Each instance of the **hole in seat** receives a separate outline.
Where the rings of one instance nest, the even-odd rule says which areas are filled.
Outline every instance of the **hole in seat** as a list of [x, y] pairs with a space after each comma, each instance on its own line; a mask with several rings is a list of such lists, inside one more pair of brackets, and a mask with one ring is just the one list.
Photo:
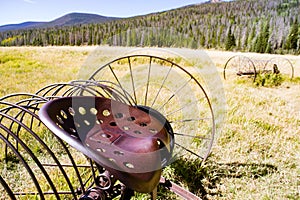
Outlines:
[[72, 133], [76, 133], [76, 130], [74, 128], [70, 128], [70, 130]]
[[124, 162], [124, 164], [123, 162], [124, 166], [130, 169], [134, 169], [134, 165], [133, 164], [128, 162]]
[[90, 112], [92, 115], [97, 115], [98, 112], [96, 108], [92, 108], [91, 107]]
[[78, 111], [81, 115], [85, 115], [86, 113], [86, 109], [84, 107], [80, 107], [79, 106]]
[[58, 121], [60, 124], [64, 124], [64, 122], [60, 116], [58, 115], [56, 115], [56, 117]]
[[103, 133], [100, 135], [104, 138], [111, 138], [111, 135], [104, 133]]
[[124, 116], [123, 113], [116, 113], [115, 116], [117, 119], [122, 118]]
[[111, 115], [109, 114], [111, 114], [109, 110], [106, 109], [102, 111], [103, 116], [107, 117]]
[[67, 115], [64, 110], [61, 110], [60, 112], [61, 116], [65, 119], [67, 119]]
[[98, 125], [101, 124], [103, 124], [103, 120], [99, 119], [97, 119], [96, 122]]
[[114, 154], [121, 156], [125, 155], [124, 154], [123, 152], [119, 151], [114, 151]]
[[110, 122], [110, 124], [109, 122], [110, 126], [117, 126], [116, 122]]
[[150, 128], [149, 131], [154, 134], [158, 133], [158, 131], [156, 129], [152, 128]]
[[137, 134], [141, 134], [143, 133], [137, 130], [135, 130], [134, 133]]
[[128, 118], [127, 117], [127, 121], [134, 121], [135, 119], [136, 118], [132, 116]]
[[90, 122], [88, 120], [84, 120], [84, 123], [88, 126], [90, 126]]
[[70, 115], [74, 116], [75, 115], [75, 111], [71, 106], [70, 108], [69, 106], [68, 111], [70, 114]]
[[98, 152], [102, 152], [102, 153], [106, 152], [106, 150], [102, 148], [98, 148], [96, 149]]
[[144, 122], [141, 122], [139, 125], [142, 127], [144, 127], [148, 125]]

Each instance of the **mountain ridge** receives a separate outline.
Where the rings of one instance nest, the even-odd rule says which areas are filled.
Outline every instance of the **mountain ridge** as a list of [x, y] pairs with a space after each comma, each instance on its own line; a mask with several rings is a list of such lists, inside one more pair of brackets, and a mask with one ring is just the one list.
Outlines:
[[[73, 26], [81, 24], [103, 23], [124, 18], [113, 17], [105, 16], [97, 14], [87, 13], [72, 12], [64, 15], [51, 21], [42, 22], [36, 21], [29, 21], [15, 24], [11, 24], [1, 25], [0, 28], [0, 32], [8, 31], [12, 31], [24, 29], [41, 28], [49, 28], [59, 26], [63, 27], [64, 26]], [[219, 3], [223, 2], [223, 0], [209, 0], [201, 3], [197, 3], [200, 4]], [[192, 4], [190, 5], [189, 5], [177, 8], [178, 9], [190, 6], [196, 5], [198, 4]], [[152, 14], [154, 13], [149, 13], [145, 15]], [[132, 16], [135, 17], [139, 17], [137, 16]]]
[[73, 26], [83, 24], [102, 23], [120, 19], [122, 18], [104, 16], [96, 14], [72, 12], [64, 15], [51, 21], [45, 22], [29, 21], [16, 24], [9, 24], [0, 26], [0, 32], [8, 31], [25, 29], [38, 28], [49, 28], [59, 26], [63, 27], [64, 26]]

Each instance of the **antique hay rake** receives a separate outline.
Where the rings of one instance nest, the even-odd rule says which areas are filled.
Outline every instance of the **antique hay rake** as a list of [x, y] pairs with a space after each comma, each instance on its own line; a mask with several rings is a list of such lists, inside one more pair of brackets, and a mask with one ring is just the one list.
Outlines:
[[56, 83], [43, 87], [34, 94], [22, 93], [8, 95], [0, 98], [0, 146], [2, 150], [0, 182], [1, 199], [87, 199], [91, 200], [102, 199], [130, 199], [134, 196], [134, 192], [151, 194], [151, 199], [156, 199], [158, 186], [166, 188], [186, 199], [200, 199], [197, 195], [190, 192], [186, 189], [166, 179], [162, 175], [164, 169], [177, 159], [199, 159], [204, 162], [210, 152], [216, 131], [214, 115], [210, 101], [204, 89], [198, 80], [184, 68], [170, 59], [148, 55], [129, 55], [114, 60], [97, 69], [88, 80], [78, 80], [65, 83]]
[[253, 60], [245, 56], [240, 55], [236, 55], [236, 56], [231, 57], [225, 64], [223, 72], [223, 76], [225, 80], [228, 79], [234, 79], [238, 77], [246, 77], [251, 78], [254, 83], [258, 74], [282, 74], [290, 78], [291, 80], [294, 76], [294, 69], [293, 65], [289, 59], [281, 57], [275, 57], [265, 61], [263, 60]]

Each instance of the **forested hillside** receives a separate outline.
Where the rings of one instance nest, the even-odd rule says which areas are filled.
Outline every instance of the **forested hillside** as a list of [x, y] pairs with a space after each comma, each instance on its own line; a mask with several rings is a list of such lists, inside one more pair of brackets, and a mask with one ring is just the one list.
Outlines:
[[59, 45], [98, 45], [103, 44], [125, 46], [148, 46], [171, 47], [204, 48], [210, 48], [230, 50], [249, 51], [264, 53], [300, 53], [300, 35], [299, 20], [300, 7], [299, 0], [238, 0], [230, 2], [198, 4], [163, 12], [123, 19], [116, 20], [105, 23], [47, 28], [1, 32], [0, 35], [0, 42], [1, 46], [13, 46], [32, 45], [36, 46]]

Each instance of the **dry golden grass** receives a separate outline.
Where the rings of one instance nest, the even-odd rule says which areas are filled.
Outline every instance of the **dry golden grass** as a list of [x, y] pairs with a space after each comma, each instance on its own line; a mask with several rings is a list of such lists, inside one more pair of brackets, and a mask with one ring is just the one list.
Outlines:
[[[257, 87], [249, 80], [243, 81], [235, 79], [227, 80], [222, 80], [223, 88], [225, 92], [227, 113], [225, 122], [212, 150], [212, 154], [206, 162], [202, 165], [196, 162], [186, 162], [178, 161], [164, 171], [166, 175], [171, 176], [183, 185], [199, 195], [204, 199], [261, 199], [265, 200], [272, 199], [300, 199], [300, 71], [300, 57], [288, 55], [275, 55], [213, 51], [209, 50], [207, 54], [216, 66], [222, 77], [223, 66], [229, 58], [238, 54], [261, 60], [267, 60], [276, 56], [290, 59], [295, 68], [295, 81], [285, 80], [282, 85], [274, 87]], [[56, 82], [65, 82], [79, 78], [78, 71], [85, 69], [90, 72], [99, 67], [98, 63], [115, 58], [121, 53], [132, 49], [124, 48], [102, 47], [97, 49], [99, 57], [89, 57], [96, 47], [45, 47], [41, 48], [24, 47], [20, 48], [0, 48], [0, 75], [1, 81], [0, 92], [1, 96], [15, 92], [34, 92], [45, 85]], [[161, 199], [171, 197], [161, 194]]]

